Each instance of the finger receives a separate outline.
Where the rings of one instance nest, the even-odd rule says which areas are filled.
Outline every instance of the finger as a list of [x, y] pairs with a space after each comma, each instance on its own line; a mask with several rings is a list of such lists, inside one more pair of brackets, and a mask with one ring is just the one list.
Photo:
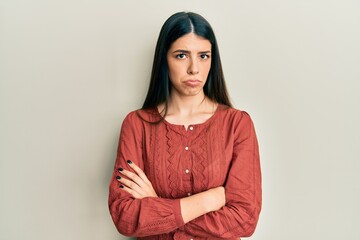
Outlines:
[[123, 177], [119, 176], [117, 176], [116, 179], [123, 185], [132, 190], [138, 194], [142, 196], [146, 195], [145, 194], [144, 190], [142, 188], [132, 181]]
[[119, 168], [119, 173], [125, 176], [132, 181], [142, 188], [143, 188], [148, 185], [137, 175], [137, 174], [126, 170], [122, 168]]
[[[141, 188], [139, 190], [136, 185], [129, 188], [134, 188], [134, 190], [139, 191], [137, 192], [143, 196], [141, 197], [157, 197], [157, 195], [151, 183], [142, 170], [135, 164], [128, 160], [129, 167], [131, 164], [131, 166], [134, 171], [135, 172], [132, 172], [119, 168], [119, 172], [133, 181]], [[143, 178], [139, 177], [137, 173], [138, 173], [143, 176]], [[132, 184], [131, 182], [128, 184]]]
[[122, 184], [119, 186], [122, 190], [123, 190], [127, 192], [133, 196], [134, 198], [138, 199], [142, 199], [143, 197], [138, 193], [132, 189], [131, 189], [126, 186]]
[[150, 183], [149, 179], [147, 177], [141, 168], [140, 168], [134, 163], [130, 160], [127, 160], [128, 165], [130, 166], [141, 179], [148, 184]]

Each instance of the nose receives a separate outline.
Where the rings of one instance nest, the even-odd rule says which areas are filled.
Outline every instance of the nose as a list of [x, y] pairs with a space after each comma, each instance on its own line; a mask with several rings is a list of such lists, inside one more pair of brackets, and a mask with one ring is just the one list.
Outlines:
[[189, 64], [187, 73], [190, 75], [195, 75], [199, 73], [199, 67], [197, 62], [196, 59], [190, 59], [190, 63]]

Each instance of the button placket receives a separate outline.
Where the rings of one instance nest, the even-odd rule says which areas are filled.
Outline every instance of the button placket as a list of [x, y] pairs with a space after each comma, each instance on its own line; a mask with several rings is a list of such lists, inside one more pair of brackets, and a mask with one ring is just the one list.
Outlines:
[[[188, 138], [185, 144], [184, 143], [185, 147], [184, 148], [186, 152], [185, 153], [184, 157], [186, 158], [184, 159], [189, 159], [190, 161], [190, 152], [187, 151], [189, 151], [188, 142]], [[185, 173], [188, 174], [190, 173], [189, 167], [190, 167], [188, 160], [186, 163], [185, 161]]]

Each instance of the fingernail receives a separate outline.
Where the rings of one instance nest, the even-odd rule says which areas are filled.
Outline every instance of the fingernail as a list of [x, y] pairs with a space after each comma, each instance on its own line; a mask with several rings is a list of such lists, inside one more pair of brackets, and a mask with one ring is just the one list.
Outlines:
[[123, 171], [123, 168], [118, 168], [118, 172], [119, 170], [120, 172]]
[[132, 161], [131, 160], [127, 160], [128, 165], [129, 164], [132, 164]]
[[116, 176], [116, 180], [117, 178], [118, 180], [121, 179], [121, 176]]
[[124, 188], [124, 186], [122, 185], [119, 186], [120, 188]]

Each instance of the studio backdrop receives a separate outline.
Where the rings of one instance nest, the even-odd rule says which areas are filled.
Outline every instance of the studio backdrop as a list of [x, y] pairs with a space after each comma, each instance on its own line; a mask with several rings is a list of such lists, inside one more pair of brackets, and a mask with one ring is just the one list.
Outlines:
[[121, 123], [128, 112], [140, 108], [145, 97], [149, 81], [155, 45], [162, 24], [172, 14], [179, 11], [192, 11], [203, 15], [212, 25], [217, 36], [225, 76], [232, 101], [236, 108], [247, 111], [253, 119], [259, 140], [263, 181], [263, 206], [256, 232], [250, 239], [259, 240], [333, 240], [337, 239], [360, 240], [360, 152], [360, 2], [355, 0], [269, 1], [212, 1], [167, 1], [93, 0], [88, 1], [0, 0], [0, 240], [64, 240], [103, 240], [128, 239], [117, 232], [109, 213], [107, 203], [109, 182], [114, 164]]

